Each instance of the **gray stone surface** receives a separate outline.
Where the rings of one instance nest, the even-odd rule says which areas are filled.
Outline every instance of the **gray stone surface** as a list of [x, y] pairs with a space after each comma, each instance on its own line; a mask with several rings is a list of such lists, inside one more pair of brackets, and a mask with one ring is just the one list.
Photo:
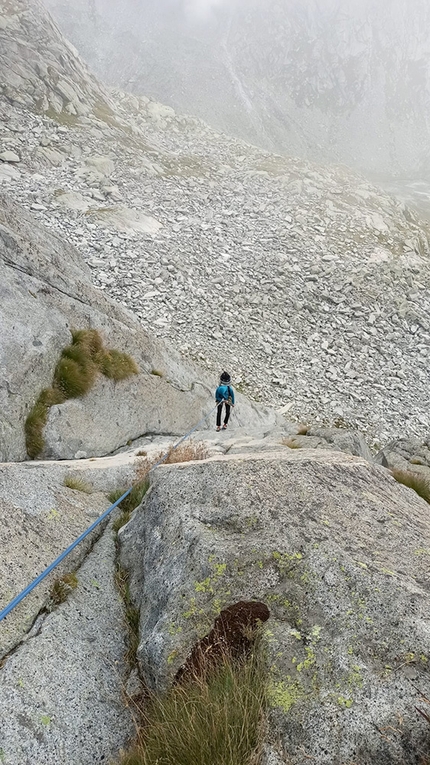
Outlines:
[[123, 605], [116, 590], [113, 577], [115, 549], [112, 533], [108, 529], [78, 571], [78, 586], [64, 603], [45, 618], [38, 632], [9, 657], [0, 672], [0, 749], [4, 765], [93, 765], [111, 762], [132, 737], [134, 729], [130, 708], [125, 707], [123, 693], [129, 671], [125, 663], [126, 638]]
[[305, 435], [294, 435], [291, 440], [292, 448], [331, 448], [335, 450], [361, 457], [369, 461], [373, 461], [373, 457], [364, 437], [361, 433], [343, 428], [314, 427], [310, 427]]
[[337, 451], [300, 450], [255, 455], [215, 457], [205, 462], [161, 467], [152, 473], [152, 489], [120, 534], [122, 560], [131, 573], [131, 593], [141, 608], [139, 661], [148, 686], [165, 689], [199, 637], [208, 632], [219, 609], [240, 600], [256, 599], [268, 603], [271, 613], [266, 636], [269, 655], [272, 714], [268, 739], [281, 742], [284, 760], [296, 765], [356, 762], [367, 765], [411, 765], [418, 761], [418, 750], [427, 738], [427, 727], [415, 711], [421, 692], [430, 696], [428, 657], [430, 645], [429, 588], [430, 521], [427, 504], [412, 491], [396, 483], [385, 469]]
[[[106, 495], [101, 493], [88, 494], [65, 487], [62, 482], [68, 471], [66, 465], [0, 464], [0, 524], [1, 530], [0, 583], [0, 611], [69, 546], [109, 505]], [[13, 648], [28, 632], [41, 609], [46, 605], [53, 582], [57, 577], [76, 568], [83, 559], [99, 534], [102, 529], [98, 529], [83, 542], [0, 623], [0, 658]]]
[[410, 439], [404, 438], [391, 441], [382, 448], [375, 457], [375, 462], [391, 469], [398, 469], [406, 471], [419, 473], [427, 478], [430, 486], [430, 448], [429, 439], [423, 441], [420, 439]]

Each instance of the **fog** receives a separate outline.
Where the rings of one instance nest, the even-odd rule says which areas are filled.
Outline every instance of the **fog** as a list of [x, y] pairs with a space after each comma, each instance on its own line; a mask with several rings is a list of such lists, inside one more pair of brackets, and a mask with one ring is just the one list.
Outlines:
[[380, 176], [430, 177], [430, 5], [427, 0], [304, 0], [74, 0], [44, 0], [62, 28], [103, 81], [164, 102], [181, 112], [198, 116], [217, 129], [239, 137], [273, 151], [285, 152], [318, 161], [343, 163]]

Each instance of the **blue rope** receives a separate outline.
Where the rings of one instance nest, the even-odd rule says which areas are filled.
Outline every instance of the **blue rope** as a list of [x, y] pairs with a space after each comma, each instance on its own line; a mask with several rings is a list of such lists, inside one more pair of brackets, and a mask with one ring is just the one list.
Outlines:
[[[97, 527], [130, 493], [133, 487], [130, 487], [127, 491], [100, 516], [93, 522], [89, 528], [85, 531], [64, 551], [39, 575], [0, 612], [0, 622], [55, 568], [65, 559], [67, 555]], [[177, 449], [179, 445], [191, 435], [216, 409], [217, 405], [207, 414], [167, 452], [163, 456], [151, 469], [152, 470], [162, 464], [168, 457], [171, 452]]]

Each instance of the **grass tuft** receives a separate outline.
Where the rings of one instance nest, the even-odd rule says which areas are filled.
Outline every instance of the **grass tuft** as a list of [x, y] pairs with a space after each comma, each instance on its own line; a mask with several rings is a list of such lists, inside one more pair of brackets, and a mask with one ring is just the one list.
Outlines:
[[[95, 381], [97, 374], [97, 367], [90, 359], [86, 357], [83, 349], [76, 349], [72, 346], [63, 351], [63, 354], [56, 367], [54, 374], [54, 386], [63, 392], [66, 399], [74, 398], [82, 396], [89, 392]], [[69, 356], [73, 353], [74, 357], [82, 356], [82, 362]]]
[[391, 472], [396, 481], [412, 489], [421, 497], [430, 504], [430, 486], [428, 481], [424, 476], [414, 472], [398, 469], [392, 469]]
[[71, 489], [89, 494], [93, 493], [92, 492], [92, 487], [83, 479], [76, 476], [70, 475], [66, 475], [63, 482], [64, 486]]
[[51, 611], [57, 606], [66, 601], [66, 600], [69, 595], [78, 585], [78, 580], [77, 575], [73, 572], [64, 575], [56, 579], [53, 584], [50, 592], [49, 601], [47, 608], [48, 611]]
[[164, 377], [164, 373], [161, 371], [156, 369], [152, 369], [150, 373], [151, 375], [159, 377]]
[[124, 603], [125, 613], [125, 617], [128, 635], [127, 644], [127, 649], [125, 657], [130, 666], [135, 666], [137, 661], [137, 651], [139, 643], [139, 611], [132, 603], [129, 586], [129, 577], [128, 573], [124, 568], [117, 564], [115, 572], [115, 583]]
[[307, 434], [309, 430], [309, 426], [303, 424], [299, 426], [297, 433], [297, 435], [301, 435], [303, 436], [307, 435]]
[[104, 349], [103, 341], [99, 332], [93, 329], [72, 331], [72, 344], [64, 348], [55, 369], [52, 387], [42, 391], [27, 418], [25, 423], [26, 445], [28, 456], [34, 460], [43, 451], [44, 447], [43, 430], [46, 424], [50, 406], [61, 403], [68, 399], [83, 396], [92, 388], [99, 372], [114, 380], [123, 380], [139, 372], [135, 362], [129, 355], [113, 349]]
[[256, 762], [262, 746], [265, 714], [267, 699], [267, 668], [261, 656], [261, 651], [257, 647], [247, 660], [235, 661], [229, 656], [222, 658], [218, 666], [202, 679], [195, 679], [183, 685], [175, 685], [165, 696], [153, 697], [144, 713], [144, 723], [136, 745], [120, 759], [121, 765], [209, 765], [249, 765]]
[[294, 437], [289, 437], [282, 439], [282, 444], [290, 448], [291, 449], [298, 449], [302, 448], [302, 444], [296, 441]]
[[[163, 464], [173, 464], [191, 461], [208, 459], [208, 451], [206, 447], [203, 443], [196, 443], [191, 441], [180, 446], [176, 450], [171, 447], [168, 450], [168, 455]], [[154, 463], [158, 461], [164, 454], [160, 454], [154, 459]]]
[[[122, 512], [113, 522], [113, 528], [114, 532], [118, 532], [129, 520], [134, 509], [140, 505], [149, 487], [149, 481], [146, 475], [143, 478], [135, 482], [130, 493], [118, 506]], [[109, 500], [113, 505], [122, 495], [128, 488], [121, 488], [115, 490], [109, 494]]]
[[27, 417], [25, 424], [26, 446], [28, 456], [33, 459], [44, 449], [43, 429], [47, 421], [50, 406], [61, 403], [65, 400], [64, 394], [59, 390], [55, 388], [48, 388], [42, 390], [35, 404]]

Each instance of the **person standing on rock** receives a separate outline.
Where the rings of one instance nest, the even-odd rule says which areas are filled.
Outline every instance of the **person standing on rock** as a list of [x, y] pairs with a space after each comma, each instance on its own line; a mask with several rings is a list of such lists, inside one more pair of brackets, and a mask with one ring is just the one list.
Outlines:
[[221, 423], [223, 405], [225, 404], [225, 413], [224, 422], [222, 426], [222, 429], [226, 429], [230, 417], [231, 407], [234, 407], [235, 400], [233, 388], [231, 386], [231, 377], [225, 370], [220, 377], [220, 383], [216, 390], [215, 397], [218, 404], [217, 410], [216, 427], [217, 432], [221, 430]]

